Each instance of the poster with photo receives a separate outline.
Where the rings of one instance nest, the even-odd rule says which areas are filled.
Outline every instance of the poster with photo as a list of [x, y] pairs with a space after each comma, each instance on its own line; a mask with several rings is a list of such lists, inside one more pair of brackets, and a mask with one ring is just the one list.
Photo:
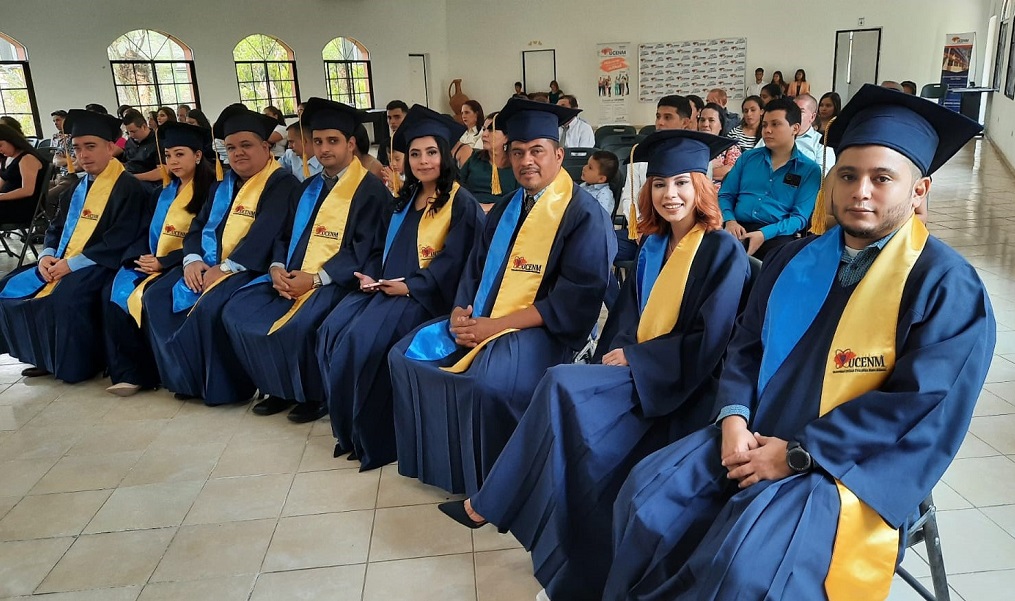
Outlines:
[[659, 97], [670, 94], [695, 94], [704, 98], [711, 88], [724, 88], [731, 99], [742, 98], [745, 82], [747, 39], [742, 37], [704, 40], [641, 44], [639, 48], [639, 101], [644, 102], [656, 102]]
[[629, 114], [628, 101], [631, 96], [630, 79], [632, 70], [630, 64], [630, 43], [619, 43], [607, 44], [601, 43], [596, 46], [596, 58], [598, 66], [598, 99], [600, 107], [600, 123], [607, 124], [628, 123]]
[[949, 90], [942, 104], [953, 111], [959, 112], [961, 99], [959, 94], [950, 92], [951, 89], [969, 87], [970, 65], [973, 57], [975, 33], [947, 34], [944, 48], [940, 83], [944, 84]]

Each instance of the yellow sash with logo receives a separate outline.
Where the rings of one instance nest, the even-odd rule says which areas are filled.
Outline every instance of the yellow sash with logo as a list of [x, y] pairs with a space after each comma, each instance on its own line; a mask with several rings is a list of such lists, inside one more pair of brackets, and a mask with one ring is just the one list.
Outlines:
[[[155, 257], [164, 257], [172, 252], [183, 249], [183, 242], [195, 215], [186, 210], [193, 197], [193, 181], [180, 188], [166, 215], [155, 251]], [[128, 311], [140, 328], [142, 315], [142, 297], [146, 286], [162, 273], [157, 273], [150, 275], [137, 285], [127, 299]]]
[[697, 223], [680, 241], [669, 258], [663, 266], [651, 290], [643, 312], [638, 320], [637, 341], [641, 343], [669, 333], [677, 322], [690, 269], [705, 233], [704, 227]]
[[427, 268], [432, 260], [443, 250], [447, 234], [450, 228], [453, 203], [460, 187], [459, 182], [454, 182], [449, 195], [449, 200], [440, 210], [435, 213], [429, 210], [429, 206], [425, 209], [420, 221], [417, 232], [417, 246], [418, 266], [423, 269]]
[[[353, 197], [356, 191], [368, 172], [357, 158], [354, 158], [341, 178], [327, 195], [319, 208], [311, 230], [307, 248], [301, 266], [301, 272], [318, 273], [326, 262], [340, 252]], [[317, 290], [312, 288], [308, 292], [296, 299], [290, 309], [271, 326], [268, 333], [272, 334], [287, 323]], [[303, 232], [292, 231], [292, 236], [297, 239]]]
[[[851, 295], [837, 326], [828, 354], [823, 382], [820, 409], [821, 416], [849, 400], [880, 387], [890, 375], [895, 365], [897, 350], [895, 346], [902, 294], [907, 280], [928, 239], [928, 231], [919, 219], [912, 217], [887, 244]], [[886, 523], [877, 512], [860, 500], [836, 479], [841, 507], [831, 561], [824, 585], [829, 601], [850, 601], [858, 599], [885, 599], [888, 595], [898, 554], [899, 532]], [[854, 367], [856, 356], [851, 349], [870, 349], [867, 354], [884, 357], [884, 365], [870, 370]]]
[[[93, 234], [98, 223], [107, 205], [109, 197], [116, 182], [125, 169], [118, 160], [111, 160], [105, 169], [96, 178], [88, 190], [83, 207], [74, 226], [74, 230], [60, 259], [67, 259], [81, 254], [86, 244]], [[47, 283], [33, 298], [44, 298], [51, 294], [60, 281]], [[88, 182], [80, 182], [79, 185], [86, 185]]]
[[[531, 307], [545, 274], [551, 248], [564, 215], [572, 199], [573, 181], [565, 170], [561, 169], [556, 177], [533, 207], [524, 221], [508, 254], [507, 265], [489, 318], [496, 319]], [[462, 373], [469, 368], [477, 355], [486, 345], [499, 337], [518, 330], [509, 328], [495, 334], [473, 348], [453, 366], [441, 369], [453, 373]]]

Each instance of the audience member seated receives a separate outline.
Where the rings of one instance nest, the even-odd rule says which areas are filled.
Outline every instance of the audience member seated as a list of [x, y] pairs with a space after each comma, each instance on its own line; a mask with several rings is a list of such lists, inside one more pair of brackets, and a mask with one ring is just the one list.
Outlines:
[[[812, 126], [817, 113], [817, 101], [809, 94], [801, 94], [792, 99], [801, 111], [801, 119], [799, 132], [796, 137], [796, 145], [800, 152], [806, 157], [821, 165], [824, 149], [820, 135]], [[829, 149], [831, 156], [828, 166], [834, 163], [834, 153]], [[765, 147], [765, 140], [761, 139], [757, 146]]]
[[357, 127], [353, 135], [355, 142], [354, 152], [356, 157], [369, 172], [378, 177], [383, 177], [384, 165], [369, 153], [370, 145], [369, 136], [365, 127], [361, 122]]
[[481, 138], [483, 150], [472, 155], [461, 168], [458, 181], [469, 190], [481, 205], [484, 212], [488, 212], [504, 197], [514, 194], [519, 186], [514, 173], [507, 150], [507, 139], [504, 132], [504, 125], [498, 119], [499, 113], [495, 112], [489, 116], [484, 123]]
[[794, 142], [800, 128], [801, 113], [799, 107], [789, 99], [772, 100], [764, 115], [762, 127], [766, 145], [744, 154], [736, 163], [725, 179], [719, 195], [719, 201], [725, 223], [725, 229], [743, 242], [749, 254], [762, 260], [772, 250], [790, 241], [809, 226], [821, 180], [820, 166], [811, 159], [804, 156]]
[[135, 111], [128, 111], [123, 121], [123, 125], [129, 138], [124, 149], [124, 166], [127, 172], [133, 175], [139, 180], [148, 185], [148, 192], [153, 191], [162, 181], [162, 172], [160, 168], [160, 152], [154, 132], [139, 112]]
[[613, 501], [632, 467], [644, 457], [709, 423], [722, 360], [750, 273], [749, 262], [740, 244], [723, 230], [714, 189], [705, 174], [710, 156], [735, 143], [729, 139], [683, 131], [664, 131], [651, 134], [635, 151], [643, 161], [647, 158], [649, 179], [639, 196], [644, 219], [638, 226], [644, 236], [637, 271], [625, 284], [624, 295], [610, 316], [592, 365], [561, 365], [548, 370], [537, 388], [530, 406], [481, 489], [471, 499], [441, 504], [440, 509], [464, 525], [475, 528], [489, 520], [502, 531], [510, 530], [532, 554], [535, 575], [553, 601], [600, 599], [610, 567]]
[[817, 118], [815, 120], [814, 127], [819, 133], [821, 137], [822, 143], [824, 143], [825, 129], [832, 119], [836, 118], [839, 114], [841, 110], [841, 98], [837, 92], [826, 92], [821, 98], [818, 104]]
[[788, 83], [784, 79], [781, 71], [778, 70], [773, 72], [772, 78], [770, 82], [771, 85], [777, 85], [781, 89], [781, 93], [777, 96], [773, 96], [773, 98], [780, 97], [786, 95], [788, 87]]
[[22, 225], [32, 223], [39, 196], [48, 185], [43, 176], [44, 165], [42, 158], [28, 141], [19, 132], [4, 124], [0, 124], [0, 155], [3, 159], [3, 166], [0, 170], [0, 225]]
[[753, 149], [758, 143], [761, 138], [761, 123], [764, 112], [762, 99], [757, 96], [749, 96], [742, 103], [743, 118], [740, 124], [730, 129], [728, 136], [736, 141], [743, 152]]
[[389, 159], [390, 165], [382, 167], [381, 176], [383, 182], [388, 189], [393, 195], [399, 193], [405, 181], [404, 161], [405, 157], [404, 153], [397, 150], [392, 150]]
[[565, 95], [561, 90], [557, 81], [554, 80], [550, 82], [549, 87], [548, 99], [546, 100], [551, 104], [557, 104], [561, 98]]
[[[578, 115], [569, 122], [561, 126], [560, 135], [560, 145], [564, 148], [590, 148], [595, 147], [595, 135], [592, 126]], [[572, 109], [578, 109], [578, 102], [575, 96], [571, 95], [563, 95], [556, 103], [557, 105]]]
[[253, 394], [255, 387], [233, 350], [222, 320], [222, 309], [233, 293], [268, 271], [275, 240], [284, 228], [292, 197], [300, 183], [274, 160], [268, 140], [279, 122], [274, 118], [249, 110], [239, 103], [224, 108], [213, 128], [214, 137], [224, 140], [231, 167], [224, 179], [211, 187], [201, 212], [195, 217], [185, 239], [182, 266], [173, 269], [145, 290], [142, 300], [162, 385], [182, 398], [202, 398], [208, 406], [247, 401]]
[[762, 88], [766, 85], [764, 79], [765, 72], [764, 69], [759, 67], [755, 71], [755, 81], [748, 84], [745, 88], [745, 97], [756, 96], [760, 95]]
[[693, 130], [697, 130], [698, 126], [698, 117], [701, 111], [704, 107], [706, 103], [702, 98], [694, 94], [685, 96], [691, 104], [692, 112], [688, 129]]
[[611, 152], [599, 150], [591, 154], [582, 170], [580, 187], [596, 199], [608, 215], [613, 215], [616, 202], [610, 184], [617, 176], [619, 169], [619, 161], [617, 156]]
[[50, 114], [57, 131], [52, 138], [51, 147], [53, 154], [53, 163], [57, 170], [56, 178], [53, 184], [48, 190], [44, 206], [46, 217], [50, 222], [55, 217], [59, 204], [60, 195], [76, 184], [78, 180], [84, 174], [74, 165], [75, 160], [70, 136], [65, 132], [64, 125], [67, 111], [57, 110]]
[[901, 82], [901, 86], [906, 93], [912, 95], [916, 95], [918, 92], [916, 83], [907, 79], [906, 81]]
[[525, 93], [522, 82], [517, 82], [517, 80], [514, 84], [514, 92], [512, 97], [519, 98], [528, 98], [528, 95]]
[[385, 215], [393, 200], [380, 179], [369, 173], [355, 157], [354, 131], [368, 115], [348, 105], [313, 97], [305, 102], [303, 118], [311, 132], [315, 152], [325, 171], [303, 182], [297, 202], [290, 208], [286, 226], [276, 241], [269, 272], [235, 293], [222, 309], [222, 322], [238, 360], [259, 391], [270, 396], [253, 407], [252, 412], [266, 417], [296, 406], [287, 414], [290, 421], [306, 424], [327, 414], [322, 377], [315, 351], [319, 330], [328, 315], [348, 293], [359, 288], [358, 273], [376, 273], [381, 254], [374, 251], [382, 244]]
[[359, 282], [358, 291], [351, 292], [325, 319], [317, 336], [317, 354], [336, 443], [335, 458], [349, 452], [350, 460], [359, 459], [362, 471], [378, 468], [397, 459], [391, 381], [387, 357], [391, 347], [419, 325], [449, 313], [469, 254], [482, 231], [483, 214], [475, 198], [455, 181], [456, 166], [449, 149], [465, 128], [451, 119], [418, 105], [411, 108], [393, 143], [396, 151], [408, 155], [407, 180], [392, 212], [388, 206], [385, 217], [386, 231], [379, 234], [379, 256], [372, 266], [355, 274]]
[[903, 87], [898, 82], [890, 80], [886, 80], [881, 83], [881, 87], [892, 90], [897, 91], [904, 92]]
[[482, 150], [482, 134], [480, 130], [485, 120], [484, 112], [480, 102], [473, 100], [468, 100], [463, 103], [460, 114], [462, 124], [466, 126], [466, 131], [454, 145], [452, 149], [452, 154], [456, 159], [456, 163], [459, 167], [465, 163], [475, 150]]
[[287, 126], [285, 118], [281, 110], [274, 106], [270, 105], [263, 109], [263, 114], [269, 116], [277, 121], [273, 132], [269, 137], [267, 141], [272, 145], [271, 151], [276, 160], [280, 159], [287, 148], [286, 130]]
[[118, 271], [103, 293], [103, 314], [107, 370], [113, 384], [105, 390], [118, 396], [130, 396], [142, 389], [155, 389], [160, 382], [142, 310], [142, 296], [146, 287], [180, 264], [183, 258], [183, 242], [193, 219], [201, 210], [215, 176], [209, 160], [204, 157], [203, 150], [212, 136], [211, 130], [177, 122], [167, 122], [160, 127], [160, 141], [165, 150], [167, 167], [171, 176], [170, 183], [154, 194], [153, 210], [144, 217], [149, 226], [125, 252]]
[[7, 115], [2, 115], [4, 116], [0, 116], [0, 124], [9, 128], [22, 135], [23, 135], [23, 129], [21, 123], [16, 119]]
[[379, 145], [377, 156], [377, 160], [384, 166], [390, 166], [390, 161], [389, 156], [391, 149], [391, 143], [395, 133], [405, 117], [409, 109], [408, 105], [403, 100], [392, 100], [386, 104], [386, 120], [389, 130], [389, 134], [388, 143]]
[[534, 92], [529, 95], [529, 99], [536, 102], [549, 103], [549, 94], [544, 92]]
[[156, 114], [157, 126], [160, 127], [168, 122], [177, 122], [177, 116], [176, 111], [169, 107], [163, 106], [158, 109]]
[[304, 127], [301, 120], [288, 126], [286, 132], [288, 147], [279, 162], [284, 169], [291, 173], [301, 182], [322, 171], [322, 166], [313, 151], [312, 131], [308, 127]]
[[[147, 114], [147, 124], [149, 128], [153, 131], [157, 130], [158, 124], [158, 115], [157, 111], [149, 111]], [[124, 114], [129, 114], [130, 110], [128, 112]]]
[[575, 352], [584, 345], [600, 313], [615, 249], [608, 217], [594, 199], [575, 185], [562, 167], [564, 153], [559, 146], [559, 126], [574, 117], [576, 111], [552, 104], [510, 99], [499, 116], [505, 125], [514, 172], [523, 189], [490, 211], [481, 240], [470, 254], [450, 317], [429, 324], [397, 343], [389, 354], [393, 391], [399, 473], [456, 493], [475, 494], [523, 414], [545, 369], [571, 360]]
[[[735, 143], [714, 156], [710, 161], [711, 171], [711, 178], [717, 190], [721, 189], [721, 183], [740, 157], [742, 153], [739, 145]], [[726, 113], [720, 105], [709, 102], [699, 115], [699, 131], [718, 136], [726, 129]]]
[[[963, 442], [994, 351], [996, 325], [988, 296], [974, 268], [912, 218], [914, 203], [930, 189], [930, 175], [981, 129], [978, 125], [936, 104], [867, 85], [854, 96], [828, 134], [838, 156], [830, 193], [839, 225], [826, 235], [796, 241], [765, 264], [730, 343], [719, 384], [714, 423], [644, 459], [629, 475], [614, 506], [614, 560], [604, 600], [640, 599], [886, 599], [906, 544], [906, 524], [943, 474]], [[855, 211], [859, 197], [875, 211]], [[891, 183], [878, 183], [889, 172]]]
[[186, 104], [182, 104], [178, 106], [176, 113], [177, 117], [177, 121], [183, 123], [188, 123], [188, 115], [192, 108]]
[[96, 376], [104, 367], [102, 306], [101, 291], [119, 265], [125, 250], [137, 237], [142, 227], [142, 217], [148, 198], [143, 186], [136, 178], [126, 173], [121, 163], [113, 158], [114, 141], [120, 134], [120, 121], [114, 117], [77, 109], [70, 111], [64, 126], [70, 133], [76, 156], [87, 175], [61, 196], [59, 212], [47, 231], [39, 262], [16, 270], [0, 281], [0, 351], [32, 366], [21, 372], [26, 378], [52, 374], [66, 383], [80, 382]]
[[770, 101], [784, 97], [784, 89], [776, 83], [770, 83], [763, 87], [760, 96], [762, 103], [762, 108], [765, 108]]
[[[728, 96], [726, 91], [721, 88], [715, 88], [710, 90], [706, 98], [706, 104], [717, 104], [722, 108], [725, 115], [725, 125], [723, 130], [720, 135], [727, 136], [730, 130], [740, 124], [741, 116], [737, 113], [729, 111], [728, 106]], [[699, 132], [700, 130], [700, 121], [699, 123]]]
[[806, 79], [806, 72], [802, 69], [798, 69], [795, 74], [793, 81], [789, 83], [786, 89], [786, 96], [793, 97], [810, 93], [810, 85]]

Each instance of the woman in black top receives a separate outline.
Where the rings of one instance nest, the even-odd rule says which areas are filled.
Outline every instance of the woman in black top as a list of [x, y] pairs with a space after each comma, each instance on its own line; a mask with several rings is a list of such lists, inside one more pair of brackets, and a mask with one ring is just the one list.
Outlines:
[[0, 170], [0, 224], [20, 224], [29, 222], [33, 217], [38, 196], [46, 182], [42, 179], [43, 162], [32, 146], [19, 132], [4, 124], [0, 124], [0, 154], [4, 158]]

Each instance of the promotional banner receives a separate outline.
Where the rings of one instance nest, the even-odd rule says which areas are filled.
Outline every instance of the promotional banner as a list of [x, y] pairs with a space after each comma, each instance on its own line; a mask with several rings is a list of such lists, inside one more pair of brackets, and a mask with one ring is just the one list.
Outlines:
[[643, 44], [639, 46], [639, 101], [644, 102], [656, 102], [660, 97], [671, 94], [687, 95], [695, 94], [705, 98], [710, 89], [719, 88], [725, 89], [731, 99], [741, 98], [745, 85], [746, 49], [747, 38], [721, 38], [719, 39]]
[[[947, 34], [944, 48], [942, 69], [940, 82], [946, 85], [948, 89], [968, 87], [970, 67], [973, 57], [975, 33]], [[961, 95], [949, 92], [944, 100], [943, 105], [957, 113], [960, 109]]]
[[600, 123], [607, 124], [628, 123], [629, 116], [628, 103], [631, 94], [629, 82], [631, 72], [629, 51], [630, 43], [597, 44], [596, 54], [598, 65], [598, 96], [600, 107]]

